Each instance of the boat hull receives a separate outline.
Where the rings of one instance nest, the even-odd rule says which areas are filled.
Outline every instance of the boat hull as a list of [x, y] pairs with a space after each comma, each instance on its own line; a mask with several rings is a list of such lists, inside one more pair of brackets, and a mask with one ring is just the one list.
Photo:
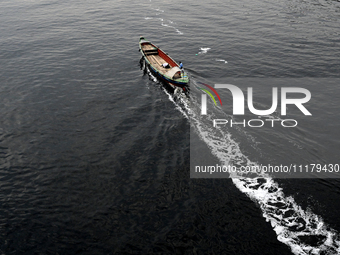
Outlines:
[[[158, 47], [150, 42], [141, 37], [140, 39], [139, 46], [141, 52], [143, 56], [145, 61], [152, 73], [156, 75], [160, 79], [165, 82], [175, 87], [180, 87], [184, 90], [189, 83], [189, 79], [185, 71], [179, 68], [179, 64], [174, 61], [170, 56]], [[161, 65], [165, 63], [169, 65], [169, 71]]]
[[169, 83], [174, 86], [181, 87], [188, 86], [188, 83], [186, 82], [178, 82], [168, 78], [163, 75], [154, 68], [153, 68], [151, 64], [146, 59], [146, 62], [148, 66], [152, 72], [154, 74], [159, 78], [165, 82]]

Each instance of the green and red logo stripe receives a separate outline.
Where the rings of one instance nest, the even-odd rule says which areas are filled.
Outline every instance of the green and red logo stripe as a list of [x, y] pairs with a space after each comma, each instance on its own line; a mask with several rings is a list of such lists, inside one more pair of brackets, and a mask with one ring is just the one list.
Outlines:
[[[222, 102], [220, 97], [219, 95], [214, 88], [207, 84], [200, 82], [199, 83], [205, 86], [210, 89], [210, 90], [214, 92], [214, 93], [217, 97], [218, 98], [221, 105], [222, 107]], [[206, 89], [202, 88], [198, 88], [204, 91], [211, 97], [217, 107], [216, 99], [215, 101], [215, 99], [211, 92]]]

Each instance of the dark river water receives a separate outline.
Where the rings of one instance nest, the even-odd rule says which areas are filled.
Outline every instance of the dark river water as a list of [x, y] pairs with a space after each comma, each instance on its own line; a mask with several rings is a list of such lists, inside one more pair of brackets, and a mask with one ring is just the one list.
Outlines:
[[[122, 1], [95, 0], [91, 1], [42, 1], [2, 0], [0, 7], [0, 254], [336, 254], [340, 254], [339, 221], [340, 191], [339, 172], [314, 171], [302, 176], [294, 173], [279, 176], [258, 174], [254, 179], [235, 174], [221, 178], [191, 178], [192, 160], [239, 166], [269, 165], [300, 166], [339, 166], [340, 134], [339, 130], [340, 72], [340, 2], [331, 0], [247, 1], [164, 1], [160, 0]], [[219, 90], [224, 106], [215, 106], [208, 95], [208, 116], [201, 115], [202, 84], [235, 84], [246, 94], [248, 87], [253, 87], [255, 109], [270, 109], [272, 87], [301, 87], [311, 92], [311, 99], [305, 106], [313, 115], [307, 117], [295, 106], [289, 104], [287, 116], [282, 116], [279, 105], [274, 113], [260, 118], [248, 112], [234, 120], [264, 119], [295, 119], [299, 124], [292, 128], [264, 126], [260, 128], [222, 126], [213, 130], [211, 119], [231, 119], [232, 100], [227, 91]], [[139, 36], [144, 36], [167, 52], [177, 61], [182, 61], [190, 79], [190, 97], [176, 97], [145, 68], [140, 66], [141, 55], [138, 49]]]

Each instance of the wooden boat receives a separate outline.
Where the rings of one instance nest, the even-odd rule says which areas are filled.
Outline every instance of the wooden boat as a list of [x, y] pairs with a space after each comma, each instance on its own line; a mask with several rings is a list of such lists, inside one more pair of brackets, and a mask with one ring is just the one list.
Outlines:
[[146, 62], [150, 68], [153, 73], [164, 81], [176, 87], [182, 87], [184, 92], [187, 85], [188, 87], [189, 79], [187, 75], [182, 68], [180, 70], [179, 64], [174, 61], [170, 56], [158, 47], [147, 40], [143, 37], [140, 37], [139, 43], [139, 47], [142, 54]]

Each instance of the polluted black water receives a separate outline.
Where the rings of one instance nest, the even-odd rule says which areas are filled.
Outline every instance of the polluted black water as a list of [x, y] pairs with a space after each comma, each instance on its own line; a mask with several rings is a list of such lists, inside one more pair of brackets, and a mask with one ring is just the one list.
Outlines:
[[[2, 254], [281, 254], [338, 254], [340, 223], [338, 215], [340, 192], [336, 171], [340, 143], [338, 103], [340, 98], [339, 86], [340, 60], [339, 33], [340, 3], [336, 1], [214, 1], [210, 2], [145, 0], [141, 1], [26, 1], [15, 0], [0, 2], [0, 109], [0, 250]], [[214, 118], [231, 120], [231, 96], [226, 91], [218, 90], [223, 102], [223, 107], [208, 98], [208, 116], [201, 115], [202, 83], [212, 86], [216, 84], [236, 84], [246, 95], [247, 87], [252, 87], [257, 108], [268, 109], [271, 104], [272, 87], [301, 87], [311, 91], [311, 100], [305, 105], [313, 116], [305, 116], [298, 110], [289, 105], [287, 119], [297, 119], [298, 125], [293, 128], [263, 126], [259, 128], [222, 125], [213, 130], [211, 123]], [[251, 177], [234, 172], [220, 178], [190, 178], [191, 160], [197, 154], [199, 160], [239, 166], [280, 165], [296, 167], [333, 165], [334, 170], [330, 179], [324, 171], [316, 171], [304, 178], [281, 178], [261, 173]], [[151, 74], [146, 66], [140, 67], [141, 54], [138, 50], [139, 36], [143, 36], [159, 46], [177, 61], [181, 61], [190, 78], [190, 96], [178, 96]], [[266, 124], [272, 119], [281, 117], [280, 110], [260, 118], [247, 113], [245, 118], [260, 119]], [[242, 122], [242, 118], [235, 117], [235, 121]]]

